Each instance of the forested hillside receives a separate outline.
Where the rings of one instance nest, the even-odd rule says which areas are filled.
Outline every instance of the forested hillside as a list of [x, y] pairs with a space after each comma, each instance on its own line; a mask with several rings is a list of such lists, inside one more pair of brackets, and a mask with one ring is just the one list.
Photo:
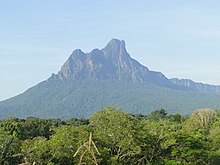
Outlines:
[[134, 115], [125, 113], [118, 109], [113, 107], [107, 107], [91, 115], [91, 119], [73, 118], [67, 120], [53, 119], [43, 119], [30, 117], [25, 119], [21, 119], [10, 117], [0, 121], [0, 164], [9, 165], [15, 165], [20, 163], [31, 164], [35, 163], [38, 165], [54, 165], [90, 164], [109, 165], [107, 164], [124, 165], [169, 164], [175, 165], [182, 164], [200, 165], [207, 164], [214, 164], [218, 165], [220, 162], [220, 111], [209, 109], [201, 109], [194, 111], [191, 116], [182, 116], [179, 114], [169, 114], [163, 109], [156, 110], [147, 115], [138, 114]]
[[135, 114], [147, 114], [156, 109], [164, 108], [170, 113], [179, 113], [183, 115], [191, 114], [196, 109], [202, 107], [209, 107], [217, 110], [220, 105], [220, 98], [218, 94], [202, 93], [191, 91], [174, 90], [162, 87], [149, 83], [127, 83], [114, 80], [92, 81], [82, 81], [78, 82], [57, 80], [55, 76], [43, 82], [28, 90], [24, 93], [8, 100], [1, 102], [0, 107], [0, 120], [10, 115], [20, 118], [24, 118], [31, 116], [42, 118], [57, 118], [66, 119], [72, 117], [80, 118], [81, 117], [89, 118], [93, 113], [107, 105], [110, 106], [116, 106], [122, 108], [124, 112]]

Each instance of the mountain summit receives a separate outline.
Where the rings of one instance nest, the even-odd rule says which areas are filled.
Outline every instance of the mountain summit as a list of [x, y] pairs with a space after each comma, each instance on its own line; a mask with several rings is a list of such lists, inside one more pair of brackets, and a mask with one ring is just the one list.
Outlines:
[[174, 113], [189, 114], [197, 108], [208, 107], [218, 109], [220, 108], [220, 86], [216, 86], [193, 82], [192, 80], [176, 79], [169, 79], [159, 72], [151, 71], [130, 56], [126, 49], [124, 40], [113, 39], [102, 49], [95, 49], [88, 53], [84, 53], [81, 49], [76, 49], [70, 56], [61, 68], [58, 74], [54, 74], [46, 80], [29, 89], [23, 93], [17, 96], [4, 101], [0, 102], [0, 118], [4, 118], [7, 116], [14, 116], [22, 118], [31, 116], [45, 118], [60, 118], [64, 119], [74, 117], [90, 117], [90, 115], [106, 106], [116, 106], [129, 113], [142, 114], [146, 114], [153, 110], [162, 108], [166, 109], [169, 113]]
[[118, 80], [128, 82], [140, 83], [149, 82], [163, 86], [174, 86], [162, 73], [158, 72], [150, 71], [149, 69], [130, 57], [130, 56], [126, 50], [125, 43], [123, 40], [111, 39], [111, 41], [107, 44], [105, 48], [101, 49], [102, 50], [96, 49], [93, 50], [89, 53], [85, 53], [78, 49], [74, 51], [62, 67], [60, 72], [58, 74], [60, 79], [65, 80], [73, 80], [77, 81], [86, 80]]

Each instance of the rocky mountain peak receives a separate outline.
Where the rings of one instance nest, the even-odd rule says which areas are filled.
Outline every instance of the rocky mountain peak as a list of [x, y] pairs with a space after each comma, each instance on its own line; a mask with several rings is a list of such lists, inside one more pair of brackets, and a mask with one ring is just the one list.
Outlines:
[[93, 49], [90, 53], [85, 53], [79, 49], [75, 50], [68, 59], [62, 67], [60, 72], [58, 73], [59, 77], [63, 80], [68, 79], [76, 81], [85, 80], [107, 80], [107, 79], [123, 81], [128, 82], [139, 82], [137, 83], [149, 82], [164, 86], [169, 86], [173, 84], [162, 74], [163, 73], [150, 71], [149, 69], [130, 57], [130, 56], [126, 50], [125, 41], [116, 39], [111, 39], [109, 43], [101, 50], [97, 49]]
[[110, 58], [112, 57], [119, 58], [119, 56], [126, 56], [130, 57], [126, 50], [125, 43], [125, 41], [123, 40], [113, 39], [112, 38], [108, 44], [107, 44], [105, 48], [102, 49], [102, 50], [107, 58], [107, 56], [110, 56]]
[[114, 38], [110, 40], [104, 49], [109, 49], [114, 51], [118, 51], [117, 52], [121, 50], [125, 50], [125, 41], [124, 40], [114, 39]]

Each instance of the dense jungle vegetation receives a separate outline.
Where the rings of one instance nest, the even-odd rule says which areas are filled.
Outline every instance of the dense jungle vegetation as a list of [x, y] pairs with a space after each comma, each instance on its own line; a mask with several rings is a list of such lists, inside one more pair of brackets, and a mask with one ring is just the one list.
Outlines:
[[92, 115], [90, 119], [76, 118], [72, 118], [67, 120], [53, 119], [43, 119], [31, 117], [24, 119], [9, 117], [0, 121], [0, 164], [5, 165], [29, 164], [46, 165], [70, 165], [79, 164], [120, 165], [144, 165], [153, 164], [160, 165], [164, 164], [169, 165], [187, 164], [192, 165], [215, 164], [220, 164], [220, 111], [209, 109], [201, 109], [197, 110], [190, 116], [183, 116], [179, 114], [167, 114], [164, 109], [156, 110], [147, 115], [139, 114], [135, 115], [124, 113], [120, 109], [113, 107], [107, 107]]

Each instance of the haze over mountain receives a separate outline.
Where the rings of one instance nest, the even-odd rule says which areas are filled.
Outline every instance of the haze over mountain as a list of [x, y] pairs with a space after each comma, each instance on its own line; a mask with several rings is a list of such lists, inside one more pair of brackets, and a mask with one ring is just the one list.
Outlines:
[[78, 49], [73, 52], [61, 68], [58, 74], [54, 74], [47, 80], [29, 89], [22, 94], [10, 99], [0, 102], [0, 119], [10, 115], [20, 117], [36, 116], [37, 117], [52, 118], [88, 117], [95, 112], [107, 105], [117, 106], [130, 113], [142, 113], [146, 114], [150, 111], [161, 108], [165, 108], [170, 112], [188, 114], [194, 110], [201, 107], [220, 108], [220, 87], [200, 83], [196, 83], [191, 80], [168, 79], [166, 76], [159, 72], [151, 71], [134, 59], [132, 59], [126, 50], [125, 42], [117, 39], [112, 39], [104, 49], [95, 49], [88, 53], [84, 53], [82, 50]]

